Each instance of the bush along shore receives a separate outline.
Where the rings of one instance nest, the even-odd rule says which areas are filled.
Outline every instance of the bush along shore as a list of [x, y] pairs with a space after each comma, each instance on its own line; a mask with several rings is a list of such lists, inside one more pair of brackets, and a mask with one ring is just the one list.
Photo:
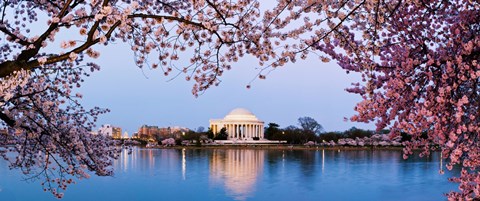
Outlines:
[[405, 133], [392, 137], [389, 130], [383, 130], [377, 133], [372, 131], [353, 128], [343, 132], [328, 132], [317, 134], [296, 128], [288, 127], [284, 129], [272, 128], [271, 124], [265, 130], [265, 139], [239, 140], [229, 140], [217, 136], [212, 135], [209, 131], [205, 132], [188, 132], [187, 134], [174, 136], [162, 139], [144, 139], [136, 138], [124, 142], [127, 144], [144, 146], [148, 148], [159, 147], [157, 148], [166, 147], [224, 147], [228, 148], [239, 147], [247, 147], [251, 148], [256, 147], [260, 148], [303, 149], [314, 148], [340, 148], [345, 149], [392, 148], [396, 149], [403, 148], [408, 141], [411, 140], [411, 136]]
[[369, 137], [351, 139], [353, 138], [341, 138], [336, 142], [332, 140], [328, 142], [317, 142], [311, 141], [301, 144], [289, 144], [284, 141], [276, 141], [279, 143], [259, 144], [245, 142], [239, 143], [232, 143], [226, 144], [221, 140], [213, 140], [209, 139], [205, 140], [184, 140], [180, 141], [173, 138], [168, 138], [159, 142], [153, 141], [149, 142], [134, 140], [125, 143], [127, 144], [150, 148], [233, 148], [266, 149], [279, 149], [283, 150], [292, 149], [333, 149], [346, 150], [379, 149], [385, 149], [400, 150], [404, 147], [404, 143], [401, 142], [401, 137], [396, 137], [392, 139], [386, 134], [376, 134]]

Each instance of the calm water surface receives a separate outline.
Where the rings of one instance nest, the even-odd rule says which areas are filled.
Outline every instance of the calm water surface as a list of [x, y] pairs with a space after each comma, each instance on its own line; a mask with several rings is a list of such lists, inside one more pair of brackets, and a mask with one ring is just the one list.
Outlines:
[[[453, 175], [458, 175], [458, 170], [440, 175], [438, 171], [440, 167], [440, 160], [438, 152], [427, 158], [412, 157], [403, 161], [401, 151], [383, 150], [340, 151], [326, 150], [311, 151], [303, 150], [257, 150], [235, 149], [200, 150], [148, 149], [137, 148], [132, 155], [123, 154], [115, 163], [116, 174], [112, 177], [95, 177], [79, 181], [67, 189], [63, 200], [110, 200], [114, 201], [129, 200], [268, 200], [276, 201], [291, 200], [297, 201], [320, 200], [366, 200], [371, 201], [416, 200], [420, 201], [435, 200], [445, 200], [443, 193], [456, 190], [456, 184], [447, 182], [447, 178]], [[0, 160], [0, 200], [57, 200], [48, 193], [44, 193], [38, 182], [27, 182], [22, 180], [22, 175], [16, 170], [9, 170], [5, 161]]]

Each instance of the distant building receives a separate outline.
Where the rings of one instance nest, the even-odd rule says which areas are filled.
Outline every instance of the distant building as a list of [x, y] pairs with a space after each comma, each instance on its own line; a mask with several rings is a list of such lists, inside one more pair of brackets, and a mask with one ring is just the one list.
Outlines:
[[176, 126], [172, 127], [164, 127], [152, 126], [144, 125], [139, 128], [139, 129], [135, 136], [138, 138], [143, 139], [159, 139], [172, 138], [170, 137], [176, 138], [180, 137], [181, 133], [184, 132], [188, 132], [189, 130], [188, 128]]
[[159, 126], [154, 126], [142, 125], [139, 129], [137, 133], [137, 137], [141, 139], [154, 139], [158, 136], [162, 135], [162, 133], [166, 133], [166, 130], [164, 130], [158, 127]]
[[264, 122], [259, 120], [254, 114], [247, 110], [242, 108], [236, 108], [226, 115], [224, 119], [214, 119], [210, 120], [210, 128], [215, 135], [219, 133], [222, 128], [226, 128], [228, 136], [228, 140], [251, 140], [255, 137], [258, 137], [260, 139], [264, 139]]
[[124, 139], [128, 139], [129, 137], [128, 133], [125, 131], [122, 137]]
[[115, 139], [121, 139], [122, 135], [122, 129], [119, 127], [113, 126], [109, 124], [104, 124], [106, 125], [101, 125], [103, 126], [99, 129], [98, 133], [101, 134], [108, 136], [110, 136]]
[[112, 127], [113, 132], [112, 133], [112, 137], [115, 139], [121, 139], [122, 137], [122, 129], [119, 127]]
[[177, 138], [181, 138], [179, 137], [185, 133], [190, 131], [190, 129], [183, 127], [178, 126], [174, 126], [172, 127], [168, 127], [169, 131], [170, 132], [172, 137]]

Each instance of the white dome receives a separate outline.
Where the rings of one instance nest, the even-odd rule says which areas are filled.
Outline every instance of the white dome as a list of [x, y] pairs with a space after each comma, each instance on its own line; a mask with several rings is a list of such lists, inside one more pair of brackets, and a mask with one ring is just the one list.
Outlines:
[[242, 108], [237, 108], [233, 110], [225, 116], [224, 120], [247, 120], [258, 121], [257, 117], [251, 112], [246, 109]]

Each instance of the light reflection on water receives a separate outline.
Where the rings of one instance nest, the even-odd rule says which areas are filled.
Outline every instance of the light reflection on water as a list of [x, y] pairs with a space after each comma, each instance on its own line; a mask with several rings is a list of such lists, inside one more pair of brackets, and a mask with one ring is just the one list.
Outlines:
[[264, 161], [264, 151], [259, 150], [226, 149], [228, 150], [214, 150], [210, 158], [210, 179], [215, 184], [224, 186], [228, 194], [236, 200], [244, 200], [255, 192], [255, 185], [257, 182], [257, 178], [263, 173]]
[[186, 180], [186, 150], [184, 147], [182, 150], [182, 176], [183, 180]]
[[[420, 158], [415, 156], [403, 161], [401, 151], [387, 150], [361, 150], [353, 151], [319, 150], [315, 151], [303, 150], [217, 149], [144, 149], [136, 148], [130, 156], [125, 151], [114, 163], [115, 177], [93, 177], [88, 180], [83, 180], [69, 187], [63, 200], [263, 200], [445, 200], [442, 194], [456, 189], [456, 185], [447, 181], [448, 177], [459, 174], [456, 168], [453, 173], [446, 171], [445, 175], [438, 174], [441, 162], [439, 153], [433, 153], [430, 157]], [[0, 161], [0, 200], [56, 200], [49, 194], [42, 191], [38, 181], [33, 183], [23, 182], [18, 170], [10, 171], [4, 161]]]

